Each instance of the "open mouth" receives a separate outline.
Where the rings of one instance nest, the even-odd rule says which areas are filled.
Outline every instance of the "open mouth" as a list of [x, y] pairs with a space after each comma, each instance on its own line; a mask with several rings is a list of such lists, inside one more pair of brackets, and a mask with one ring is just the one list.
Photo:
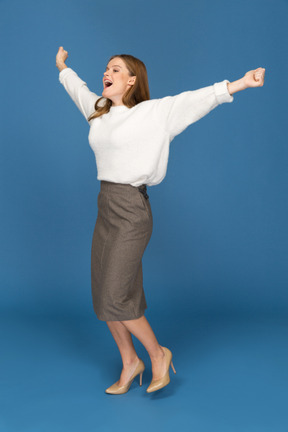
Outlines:
[[113, 83], [108, 81], [104, 82], [105, 89], [106, 88], [112, 86]]

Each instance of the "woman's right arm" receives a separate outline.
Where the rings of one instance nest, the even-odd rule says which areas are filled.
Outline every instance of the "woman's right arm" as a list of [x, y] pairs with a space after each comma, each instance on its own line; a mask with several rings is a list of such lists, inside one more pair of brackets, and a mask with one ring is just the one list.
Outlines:
[[89, 90], [86, 83], [80, 78], [74, 70], [66, 65], [65, 62], [68, 56], [68, 52], [64, 50], [62, 46], [60, 46], [56, 58], [56, 66], [59, 71], [59, 81], [64, 87], [67, 92], [78, 108], [84, 116], [87, 121], [89, 116], [96, 110], [94, 108], [96, 100], [102, 97]]

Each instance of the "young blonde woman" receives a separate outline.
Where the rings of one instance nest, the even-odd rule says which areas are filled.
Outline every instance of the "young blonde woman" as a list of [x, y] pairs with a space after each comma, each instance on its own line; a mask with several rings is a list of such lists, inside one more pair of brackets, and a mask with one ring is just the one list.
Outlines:
[[260, 68], [249, 71], [241, 78], [233, 82], [227, 80], [193, 91], [185, 91], [177, 95], [156, 99], [150, 99], [147, 72], [144, 63], [133, 56], [124, 54], [111, 56], [103, 75], [103, 88], [102, 97], [89, 90], [86, 84], [72, 68], [65, 65], [69, 53], [60, 46], [56, 58], [56, 65], [59, 70], [59, 80], [86, 119], [90, 128], [88, 138], [91, 147], [95, 154], [100, 190], [98, 197], [98, 213], [91, 246], [91, 282], [93, 305], [97, 318], [106, 322], [119, 349], [123, 364], [120, 379], [104, 391], [110, 394], [122, 394], [128, 391], [135, 377], [140, 374], [140, 386], [145, 365], [135, 351], [131, 335], [135, 336], [144, 346], [150, 356], [152, 368], [152, 380], [146, 391], [150, 393], [161, 389], [170, 382], [169, 367], [176, 373], [172, 360], [172, 352], [166, 347], [160, 345], [144, 313], [147, 306], [143, 287], [142, 258], [152, 233], [153, 220], [147, 187], [159, 184], [166, 175], [170, 142], [187, 127], [209, 113], [212, 109], [225, 102], [233, 102], [233, 93], [251, 87], [259, 87], [264, 85], [265, 68]]

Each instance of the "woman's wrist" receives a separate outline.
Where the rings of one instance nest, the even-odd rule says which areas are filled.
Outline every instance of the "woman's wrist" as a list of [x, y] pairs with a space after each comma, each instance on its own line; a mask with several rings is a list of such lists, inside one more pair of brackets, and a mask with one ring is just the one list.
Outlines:
[[56, 64], [57, 67], [60, 73], [63, 69], [67, 68], [67, 65], [64, 63], [59, 63], [61, 64]]
[[227, 84], [228, 91], [230, 94], [231, 95], [239, 91], [243, 90], [247, 88], [245, 81], [243, 76], [241, 79], [228, 83]]

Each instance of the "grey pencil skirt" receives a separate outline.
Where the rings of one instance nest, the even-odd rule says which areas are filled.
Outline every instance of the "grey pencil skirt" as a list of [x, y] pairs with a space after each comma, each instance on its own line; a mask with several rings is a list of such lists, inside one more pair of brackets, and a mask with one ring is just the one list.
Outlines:
[[143, 315], [147, 305], [143, 287], [142, 258], [152, 234], [153, 224], [152, 213], [146, 184], [136, 187], [129, 184], [115, 183], [102, 180], [98, 197], [98, 213], [94, 230], [91, 249], [91, 283], [93, 307], [98, 319], [105, 321], [112, 321], [136, 319]]

